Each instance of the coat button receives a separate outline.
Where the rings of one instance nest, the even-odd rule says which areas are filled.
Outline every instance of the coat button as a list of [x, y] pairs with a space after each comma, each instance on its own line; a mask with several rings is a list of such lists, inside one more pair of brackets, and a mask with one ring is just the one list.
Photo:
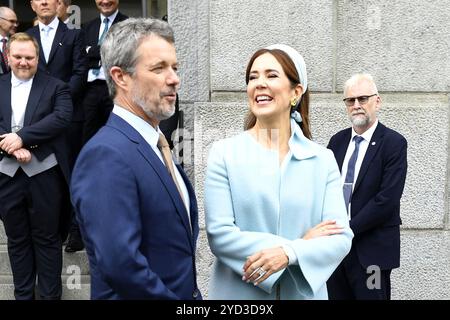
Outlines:
[[199, 295], [199, 290], [197, 289], [196, 288], [193, 292], [192, 296], [195, 300]]

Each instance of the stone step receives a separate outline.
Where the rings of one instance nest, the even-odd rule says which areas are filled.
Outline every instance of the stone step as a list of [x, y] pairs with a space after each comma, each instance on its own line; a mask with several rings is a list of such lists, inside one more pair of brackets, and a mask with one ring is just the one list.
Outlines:
[[7, 241], [4, 229], [3, 223], [0, 220], [0, 245], [8, 243], [7, 242]]
[[[65, 300], [90, 300], [90, 277], [86, 275], [81, 275], [76, 281], [73, 277], [69, 276], [62, 276], [62, 282], [63, 286], [62, 299]], [[12, 276], [0, 276], [0, 300], [14, 300], [14, 287], [13, 283]]]

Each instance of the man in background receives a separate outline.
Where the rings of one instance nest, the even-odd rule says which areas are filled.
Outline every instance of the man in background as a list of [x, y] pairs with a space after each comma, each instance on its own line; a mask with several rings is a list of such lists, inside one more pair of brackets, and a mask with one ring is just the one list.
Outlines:
[[14, 11], [7, 7], [0, 7], [0, 74], [9, 73], [10, 69], [8, 62], [7, 44], [10, 36], [15, 34], [17, 28], [19, 24], [16, 15]]
[[69, 148], [64, 137], [64, 132], [70, 124], [72, 113], [72, 101], [67, 84], [38, 70], [39, 46], [35, 39], [25, 33], [17, 33], [11, 37], [8, 48], [11, 73], [0, 76], [0, 165], [0, 217], [3, 222], [8, 242], [8, 251], [13, 277], [15, 298], [19, 300], [34, 300], [36, 277], [38, 290], [41, 299], [60, 299], [62, 291], [61, 275], [62, 267], [62, 239], [67, 235], [68, 207], [69, 202], [68, 183], [70, 177]]
[[391, 286], [390, 277], [392, 269], [400, 267], [400, 200], [403, 192], [407, 170], [407, 141], [402, 135], [382, 124], [377, 117], [382, 101], [372, 76], [368, 74], [355, 74], [344, 84], [344, 101], [352, 126], [335, 134], [330, 140], [328, 147], [333, 151], [342, 175], [344, 196], [350, 221], [350, 226], [354, 234], [352, 249], [332, 275], [327, 283], [329, 298], [333, 300], [347, 300], [360, 299], [389, 300], [391, 296]]

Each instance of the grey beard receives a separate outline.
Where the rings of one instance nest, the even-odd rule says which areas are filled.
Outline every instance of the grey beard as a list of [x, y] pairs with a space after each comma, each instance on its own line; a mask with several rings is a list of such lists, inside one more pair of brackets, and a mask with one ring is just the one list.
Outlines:
[[137, 104], [144, 112], [149, 118], [155, 119], [159, 121], [165, 120], [169, 118], [174, 115], [175, 111], [175, 106], [168, 111], [166, 112], [163, 111], [159, 114], [155, 114], [154, 112], [150, 111], [150, 109], [144, 99], [135, 96], [133, 100], [133, 102]]
[[359, 115], [356, 117], [354, 117], [350, 116], [351, 123], [356, 127], [366, 127], [370, 122], [370, 121], [369, 117], [366, 116], [362, 117]]

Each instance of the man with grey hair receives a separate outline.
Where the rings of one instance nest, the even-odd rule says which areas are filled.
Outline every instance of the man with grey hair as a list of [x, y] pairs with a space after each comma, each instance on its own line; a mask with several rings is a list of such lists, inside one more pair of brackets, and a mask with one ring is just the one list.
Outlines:
[[407, 141], [402, 135], [382, 124], [377, 118], [377, 113], [380, 109], [382, 101], [372, 76], [368, 74], [356, 74], [345, 83], [343, 99], [352, 127], [339, 132], [331, 138], [327, 147], [333, 151], [341, 172], [343, 183], [343, 191], [352, 230], [355, 236], [353, 240], [351, 251], [334, 272], [327, 283], [329, 298], [333, 300], [364, 299], [390, 300], [391, 294], [390, 274], [392, 269], [400, 267], [400, 200], [403, 192], [407, 170]]
[[197, 286], [195, 252], [199, 228], [196, 198], [191, 184], [180, 166], [175, 164], [163, 134], [159, 128], [160, 121], [171, 117], [175, 110], [176, 95], [180, 82], [177, 72], [178, 64], [174, 43], [173, 31], [165, 21], [153, 19], [133, 18], [118, 23], [111, 28], [102, 45], [101, 54], [106, 80], [115, 105], [107, 122], [83, 148], [78, 158], [72, 175], [71, 190], [72, 199], [90, 263], [91, 285], [91, 299], [202, 299]]
[[8, 62], [7, 44], [10, 36], [15, 34], [18, 24], [17, 17], [14, 11], [7, 7], [0, 7], [0, 74], [9, 73], [10, 69]]

